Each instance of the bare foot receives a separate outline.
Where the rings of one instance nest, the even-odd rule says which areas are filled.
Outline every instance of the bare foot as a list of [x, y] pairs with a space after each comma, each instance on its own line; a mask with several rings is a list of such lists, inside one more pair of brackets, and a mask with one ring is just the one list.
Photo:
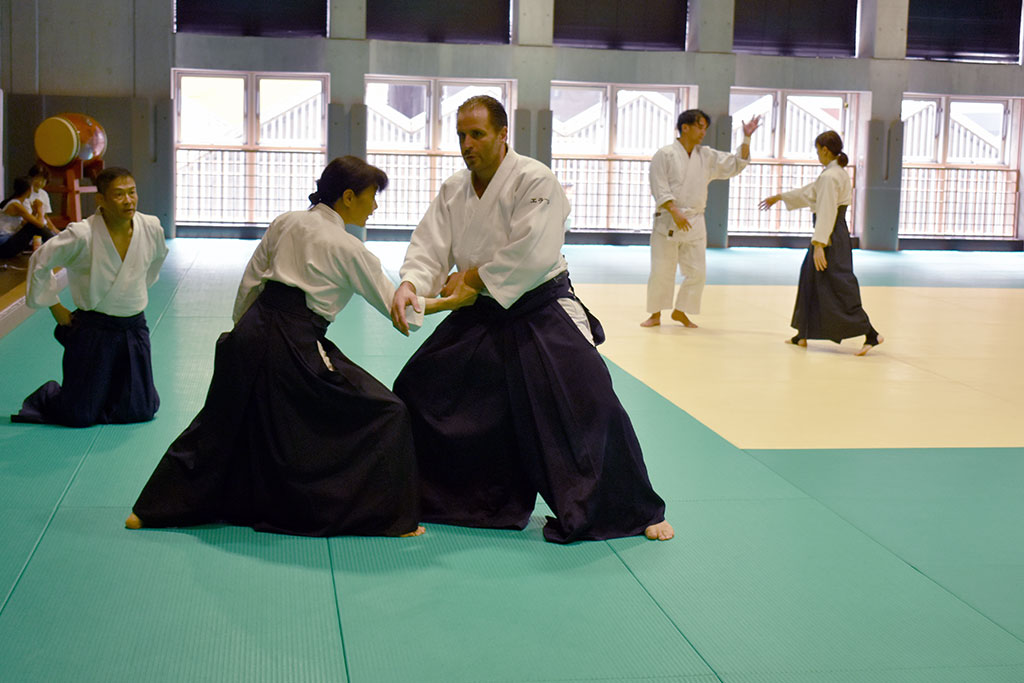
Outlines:
[[660, 312], [651, 314], [651, 316], [640, 324], [641, 327], [651, 327], [660, 325]]
[[883, 335], [877, 335], [877, 344], [869, 344], [865, 343], [859, 351], [854, 355], [859, 356], [864, 356], [874, 347], [883, 343], [884, 339]]
[[684, 312], [677, 310], [672, 311], [671, 318], [681, 323], [688, 328], [696, 328], [699, 326], [697, 324], [692, 322], [686, 315]]
[[794, 338], [787, 338], [784, 343], [800, 346], [798, 347], [806, 348], [807, 344], [807, 340], [802, 338], [794, 341]]
[[140, 529], [144, 526], [141, 520], [136, 514], [132, 513], [125, 521], [125, 527], [129, 529], [135, 530]]
[[674, 529], [666, 520], [659, 523], [648, 526], [645, 530], [645, 536], [650, 540], [666, 541], [674, 538]]
[[425, 533], [425, 528], [419, 525], [415, 531], [400, 535], [400, 538], [414, 537], [422, 535]]

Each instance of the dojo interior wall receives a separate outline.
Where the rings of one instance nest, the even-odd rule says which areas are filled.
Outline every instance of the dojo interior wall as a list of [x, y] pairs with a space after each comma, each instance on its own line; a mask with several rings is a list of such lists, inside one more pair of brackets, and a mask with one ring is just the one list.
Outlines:
[[[554, 81], [697, 85], [699, 105], [716, 120], [708, 142], [728, 147], [730, 87], [857, 91], [866, 95], [870, 112], [861, 131], [858, 164], [861, 245], [871, 249], [896, 250], [902, 140], [901, 103], [904, 92], [975, 96], [1009, 96], [1024, 92], [1024, 71], [1019, 65], [950, 63], [905, 60], [908, 0], [861, 0], [860, 58], [828, 59], [736, 55], [732, 53], [733, 3], [716, 0], [691, 0], [687, 52], [651, 52], [560, 48], [551, 46], [553, 0], [514, 0], [514, 43], [506, 47], [365, 40], [366, 0], [331, 0], [329, 38], [255, 38], [173, 33], [173, 0], [0, 0], [0, 86], [4, 91], [4, 169], [9, 179], [33, 162], [32, 133], [40, 118], [71, 109], [92, 113], [106, 126], [111, 140], [107, 164], [128, 166], [136, 172], [145, 211], [158, 215], [170, 233], [173, 229], [173, 104], [171, 98], [171, 68], [185, 68], [284, 72], [329, 72], [331, 79], [328, 154], [365, 154], [363, 93], [365, 74], [516, 79], [516, 148], [541, 160], [550, 161], [550, 84]], [[726, 246], [727, 185], [712, 184], [707, 215], [710, 245]]]

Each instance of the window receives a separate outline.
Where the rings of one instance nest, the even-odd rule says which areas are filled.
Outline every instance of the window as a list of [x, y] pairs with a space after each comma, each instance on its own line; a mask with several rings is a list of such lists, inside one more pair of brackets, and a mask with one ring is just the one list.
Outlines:
[[287, 2], [252, 2], [248, 0], [219, 0], [212, 2], [205, 0], [176, 0], [174, 4], [175, 10], [175, 30], [179, 32], [204, 33], [239, 36], [297, 37], [304, 36], [327, 36], [328, 0], [291, 0]]
[[388, 173], [389, 183], [378, 209], [367, 223], [369, 227], [406, 228], [417, 225], [445, 179], [463, 166], [456, 131], [457, 108], [470, 96], [489, 95], [503, 103], [509, 115], [510, 139], [512, 129], [511, 81], [494, 80], [411, 79], [394, 77], [368, 76], [366, 80], [367, 130], [367, 160]]
[[[730, 233], [761, 234], [810, 234], [814, 227], [805, 212], [772, 211], [764, 213], [758, 209], [758, 203], [763, 198], [780, 192], [797, 188], [814, 181], [821, 170], [813, 140], [822, 132], [834, 129], [844, 139], [844, 149], [852, 159], [853, 141], [850, 135], [855, 128], [850, 121], [851, 104], [856, 104], [856, 95], [852, 93], [809, 93], [793, 91], [763, 91], [734, 88], [730, 95], [733, 150], [738, 149], [743, 139], [742, 124], [758, 115], [762, 116], [762, 124], [751, 140], [751, 163], [743, 172], [730, 180], [729, 229]], [[852, 165], [846, 169], [852, 173]]]
[[856, 50], [858, 1], [854, 0], [833, 0], [829, 3], [818, 0], [735, 0], [733, 50], [738, 53], [769, 55], [821, 57], [854, 57]]
[[907, 38], [907, 58], [1017, 63], [1020, 56], [1021, 20], [1022, 3], [1018, 0], [972, 0], [968, 3], [961, 0], [909, 0]]
[[965, 99], [935, 96], [911, 95], [903, 99], [901, 116], [904, 126], [904, 139], [899, 234], [905, 236], [1011, 238], [1016, 232], [1016, 218], [1018, 169], [1009, 167], [1010, 149], [1008, 132], [1016, 110], [1016, 121], [1020, 120], [1021, 101], [1004, 99]]
[[366, 3], [366, 34], [369, 39], [451, 43], [510, 44], [510, 22], [511, 16], [509, 0], [446, 0], [443, 4], [432, 0], [373, 0]]
[[656, 50], [684, 50], [687, 24], [687, 3], [676, 0], [644, 0], [641, 12], [637, 3], [631, 0], [554, 0], [553, 43], [558, 46], [619, 49]]
[[556, 83], [551, 88], [552, 130], [552, 168], [565, 189], [572, 206], [568, 227], [577, 230], [616, 230], [647, 231], [651, 229], [654, 207], [649, 185], [649, 162], [655, 151], [673, 140], [675, 123], [679, 112], [686, 108], [689, 92], [686, 87]]
[[326, 105], [328, 88], [327, 75], [175, 71], [176, 116], [176, 223], [190, 225], [264, 225], [284, 211], [304, 208], [326, 161]]

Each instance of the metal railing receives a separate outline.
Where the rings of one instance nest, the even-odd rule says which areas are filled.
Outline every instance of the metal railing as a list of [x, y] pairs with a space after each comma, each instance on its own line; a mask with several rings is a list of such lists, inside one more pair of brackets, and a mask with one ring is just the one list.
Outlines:
[[177, 148], [176, 153], [176, 223], [206, 225], [265, 225], [282, 213], [307, 207], [309, 194], [316, 189], [315, 183], [326, 163], [326, 155], [321, 152], [234, 150], [210, 148]]
[[[729, 180], [729, 198], [728, 229], [731, 234], [810, 235], [813, 231], [813, 223], [810, 212], [805, 210], [787, 211], [782, 205], [767, 211], [762, 211], [757, 207], [760, 201], [769, 196], [804, 186], [814, 181], [822, 171], [821, 164], [772, 163], [752, 162], [743, 172]], [[853, 227], [852, 205], [846, 221]], [[847, 170], [853, 177], [853, 169], [848, 166]]]
[[654, 201], [649, 188], [649, 161], [645, 159], [616, 159], [570, 158], [553, 158], [552, 169], [566, 191], [572, 208], [568, 224], [572, 230], [613, 230], [650, 231], [654, 209]]
[[466, 166], [459, 155], [387, 153], [369, 153], [366, 158], [369, 163], [384, 170], [389, 180], [387, 190], [378, 197], [378, 208], [368, 221], [367, 226], [386, 228], [402, 228], [415, 227], [426, 212], [430, 203], [437, 194], [442, 182], [458, 170]]
[[1010, 238], [1015, 237], [1018, 196], [1019, 171], [1008, 169], [983, 169], [904, 166], [902, 173], [899, 236]]

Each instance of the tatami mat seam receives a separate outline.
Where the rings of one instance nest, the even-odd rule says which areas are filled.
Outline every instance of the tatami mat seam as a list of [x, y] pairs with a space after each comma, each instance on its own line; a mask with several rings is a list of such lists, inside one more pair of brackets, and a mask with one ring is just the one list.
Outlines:
[[669, 622], [705, 665], [712, 673], [719, 682], [724, 683], [723, 679], [710, 663], [683, 631], [679, 625], [669, 614], [661, 603], [659, 602], [635, 573], [632, 568], [619, 553], [618, 551], [612, 544], [605, 541], [604, 543], [608, 546], [640, 587], [653, 603]]
[[[794, 487], [803, 492], [812, 500], [818, 503], [826, 510], [887, 552], [948, 595], [1017, 641], [1024, 643], [1024, 639], [1006, 628], [963, 598], [907, 560], [898, 552], [874, 536], [816, 496], [810, 493], [796, 483], [790, 480], [766, 463], [762, 463]], [[754, 455], [745, 450], [748, 456], [757, 459]]]
[[11, 586], [0, 605], [0, 616], [2, 614], [17, 588], [59, 509], [63, 501], [74, 482], [90, 451], [98, 439], [101, 429], [97, 430], [88, 447], [84, 449], [79, 461], [54, 505], [44, 525]]
[[161, 322], [173, 304], [174, 300], [183, 284], [185, 282], [194, 266], [194, 260], [182, 273], [175, 286], [171, 294], [167, 297], [167, 301], [154, 322], [152, 324], [152, 330], [155, 332]]
[[342, 656], [345, 668], [346, 680], [351, 683], [352, 678], [350, 672], [341, 614], [340, 599], [338, 592], [337, 575], [335, 571], [333, 554], [330, 543], [327, 539], [323, 539], [327, 546], [330, 574], [335, 603], [335, 610], [337, 619], [339, 636], [342, 648]]

